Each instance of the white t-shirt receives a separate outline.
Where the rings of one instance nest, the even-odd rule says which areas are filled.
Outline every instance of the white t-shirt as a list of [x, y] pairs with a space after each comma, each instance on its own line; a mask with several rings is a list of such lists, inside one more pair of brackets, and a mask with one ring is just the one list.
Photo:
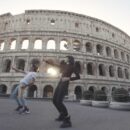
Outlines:
[[20, 80], [20, 83], [24, 83], [25, 85], [29, 85], [31, 81], [36, 80], [36, 76], [37, 76], [36, 72], [27, 72], [27, 73], [24, 77], [24, 78]]

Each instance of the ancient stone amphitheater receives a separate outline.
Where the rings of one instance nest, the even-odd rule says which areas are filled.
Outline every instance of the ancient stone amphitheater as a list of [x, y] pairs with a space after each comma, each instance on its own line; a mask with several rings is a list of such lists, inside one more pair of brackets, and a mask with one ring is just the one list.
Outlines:
[[98, 89], [101, 89], [109, 94], [116, 88], [122, 87], [129, 90], [130, 86], [130, 73], [129, 75], [130, 67], [130, 37], [125, 33], [121, 30], [108, 23], [101, 20], [80, 14], [70, 12], [53, 10], [28, 10], [24, 13], [17, 15], [13, 15], [9, 13], [0, 15], [0, 94], [10, 94], [19, 81], [23, 76], [23, 74], [16, 72], [10, 68], [13, 64], [18, 68], [26, 71], [30, 68], [30, 64], [33, 63], [40, 65], [39, 70], [41, 72], [45, 72], [52, 71], [55, 75], [48, 77], [43, 78], [42, 74], [38, 72], [38, 77], [34, 86], [28, 89], [26, 93], [28, 97], [34, 97], [38, 98], [47, 97], [51, 97], [56, 87], [57, 83], [59, 79], [59, 73], [57, 69], [44, 63], [42, 59], [49, 59], [53, 60], [57, 62], [64, 60], [65, 56], [70, 55], [74, 56], [76, 63], [81, 69], [80, 76], [81, 74], [81, 79], [77, 81], [70, 82], [69, 90], [68, 95], [72, 95], [75, 94], [77, 99], [81, 98], [82, 94], [85, 90], [90, 90], [93, 92]]

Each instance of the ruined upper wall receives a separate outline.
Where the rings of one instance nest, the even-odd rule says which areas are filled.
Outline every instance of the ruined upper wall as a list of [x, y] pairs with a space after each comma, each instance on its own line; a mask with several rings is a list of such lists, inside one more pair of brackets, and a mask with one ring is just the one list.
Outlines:
[[128, 47], [129, 45], [130, 47], [130, 37], [125, 33], [119, 29], [113, 26], [108, 23], [98, 19], [83, 15], [75, 13], [65, 11], [51, 10], [26, 10], [25, 13], [17, 15], [12, 15], [9, 13], [5, 13], [7, 14], [0, 15], [0, 34], [4, 34], [8, 33], [26, 31], [53, 31], [62, 32], [71, 33], [89, 36], [105, 40]]

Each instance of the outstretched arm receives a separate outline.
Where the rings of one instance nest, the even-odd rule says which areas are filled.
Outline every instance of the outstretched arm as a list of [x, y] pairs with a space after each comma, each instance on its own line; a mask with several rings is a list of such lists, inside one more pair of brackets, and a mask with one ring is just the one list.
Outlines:
[[18, 69], [13, 66], [12, 65], [12, 69], [16, 71], [16, 72], [20, 72], [26, 74], [26, 72], [22, 70]]
[[43, 58], [43, 62], [47, 62], [46, 63], [56, 67], [60, 67], [60, 64], [56, 63], [52, 62], [54, 61], [44, 60]]

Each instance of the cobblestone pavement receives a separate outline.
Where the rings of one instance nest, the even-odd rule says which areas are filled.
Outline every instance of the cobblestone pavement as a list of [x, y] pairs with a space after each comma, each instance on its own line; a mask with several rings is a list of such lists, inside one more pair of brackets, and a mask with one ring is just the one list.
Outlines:
[[[61, 123], [59, 122], [55, 122], [54, 120], [58, 115], [57, 111], [56, 110], [51, 101], [39, 100], [29, 100], [28, 102], [31, 112], [31, 114], [21, 115], [14, 111], [14, 108], [16, 108], [16, 106], [15, 102], [9, 99], [0, 99], [0, 130], [62, 130], [59, 127]], [[128, 111], [119, 111], [106, 108], [98, 108], [94, 107], [82, 106], [78, 103], [69, 102], [65, 102], [70, 114], [71, 114], [72, 122], [72, 128], [65, 128], [68, 130], [130, 130], [130, 112]]]

